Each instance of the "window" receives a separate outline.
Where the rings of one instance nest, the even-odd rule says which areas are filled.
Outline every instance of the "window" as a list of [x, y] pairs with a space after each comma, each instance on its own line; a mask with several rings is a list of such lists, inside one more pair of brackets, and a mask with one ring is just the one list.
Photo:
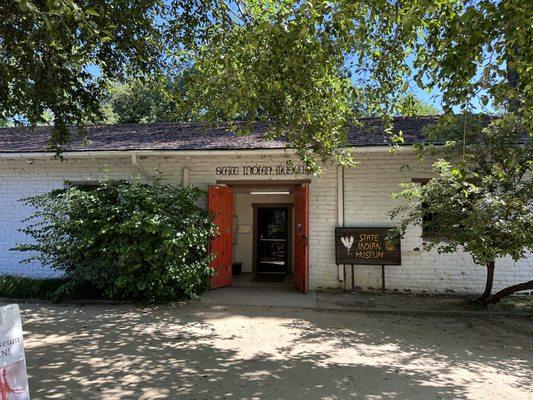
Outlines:
[[[422, 203], [422, 238], [431, 239], [433, 240], [439, 238], [438, 219], [438, 214], [427, 211], [428, 208], [426, 203]], [[430, 179], [428, 178], [413, 178], [412, 182], [416, 183], [420, 183], [422, 186], [428, 183]]]
[[97, 181], [85, 180], [87, 181], [65, 181], [65, 188], [71, 187], [75, 187], [81, 190], [86, 191], [91, 191], [95, 189], [99, 186], [99, 182]]

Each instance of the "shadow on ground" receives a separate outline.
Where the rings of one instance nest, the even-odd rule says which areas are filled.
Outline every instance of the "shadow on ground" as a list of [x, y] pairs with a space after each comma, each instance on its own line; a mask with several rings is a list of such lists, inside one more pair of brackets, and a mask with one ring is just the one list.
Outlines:
[[226, 307], [197, 304], [177, 304], [147, 308], [128, 306], [83, 306], [21, 305], [32, 399], [58, 398], [63, 399], [340, 399], [356, 398], [372, 400], [387, 399], [528, 399], [533, 382], [531, 378], [532, 364], [531, 321], [412, 317], [317, 312], [312, 310], [230, 306]]

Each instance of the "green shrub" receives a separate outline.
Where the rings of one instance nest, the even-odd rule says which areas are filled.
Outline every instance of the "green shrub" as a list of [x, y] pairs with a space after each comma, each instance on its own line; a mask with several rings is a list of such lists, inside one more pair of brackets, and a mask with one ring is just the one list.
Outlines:
[[122, 181], [103, 180], [95, 187], [73, 187], [57, 190], [23, 200], [28, 205], [36, 208], [35, 213], [25, 221], [30, 225], [21, 230], [34, 239], [30, 244], [17, 244], [13, 250], [34, 252], [24, 262], [36, 260], [42, 264], [64, 272], [66, 280], [56, 291], [58, 298], [66, 296], [81, 285], [88, 284], [101, 291], [102, 297], [112, 299], [133, 299], [153, 302], [193, 296], [206, 287], [211, 270], [208, 246], [217, 229], [208, 213], [197, 206], [197, 201], [205, 193], [194, 187], [174, 187], [157, 183], [151, 186]]
[[8, 298], [48, 299], [52, 298], [53, 293], [62, 285], [67, 281], [64, 279], [35, 279], [27, 277], [5, 275], [7, 276], [0, 276], [0, 296]]
[[[68, 279], [64, 278], [34, 278], [22, 276], [6, 275], [0, 276], [0, 297], [22, 299], [37, 299], [53, 301], [57, 300], [57, 293], [59, 288], [68, 283]], [[92, 300], [101, 299], [100, 293], [91, 285], [87, 282], [78, 286], [67, 295], [65, 294], [62, 298], [75, 299], [90, 299]]]

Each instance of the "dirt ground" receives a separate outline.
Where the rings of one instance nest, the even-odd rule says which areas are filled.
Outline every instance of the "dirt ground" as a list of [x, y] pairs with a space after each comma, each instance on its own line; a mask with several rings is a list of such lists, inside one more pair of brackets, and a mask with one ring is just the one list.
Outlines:
[[80, 306], [21, 304], [30, 387], [32, 399], [348, 399], [384, 400], [395, 399], [491, 399], [520, 400], [533, 399], [533, 320], [489, 317], [451, 318], [334, 312], [268, 307], [218, 306], [194, 303], [152, 307], [120, 306]]

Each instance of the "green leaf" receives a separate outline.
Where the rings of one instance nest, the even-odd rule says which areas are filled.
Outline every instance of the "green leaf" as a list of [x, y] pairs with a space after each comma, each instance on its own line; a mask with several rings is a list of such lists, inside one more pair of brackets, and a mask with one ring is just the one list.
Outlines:
[[85, 10], [85, 13], [92, 16], [96, 16], [97, 17], [101, 15], [96, 11], [97, 10], [93, 8], [89, 8]]

